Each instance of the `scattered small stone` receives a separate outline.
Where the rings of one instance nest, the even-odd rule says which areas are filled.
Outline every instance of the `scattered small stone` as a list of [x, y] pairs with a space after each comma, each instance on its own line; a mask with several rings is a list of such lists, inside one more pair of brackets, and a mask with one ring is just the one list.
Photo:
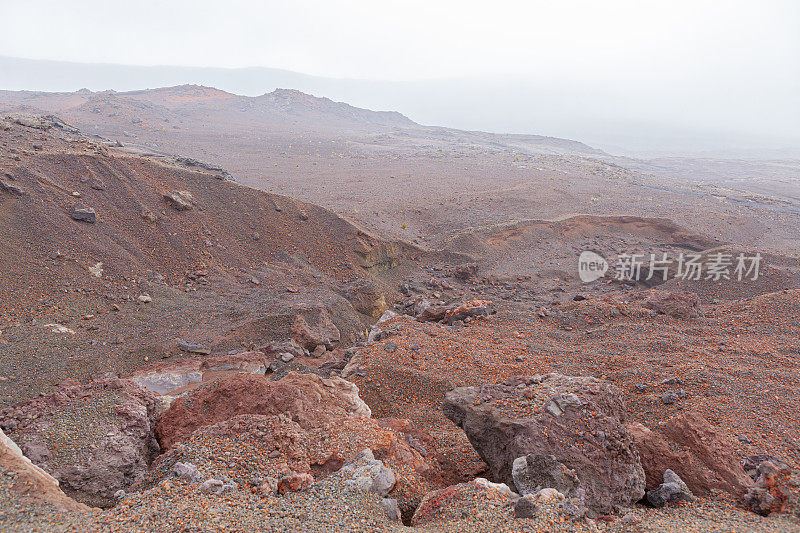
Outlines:
[[625, 514], [622, 519], [623, 526], [629, 527], [636, 526], [642, 522], [642, 517], [637, 513], [632, 511]]
[[383, 345], [384, 350], [388, 353], [392, 353], [397, 350], [399, 346], [396, 342], [392, 341], [388, 341]]
[[173, 473], [177, 478], [192, 482], [198, 482], [203, 478], [196, 466], [191, 463], [176, 462], [173, 468]]
[[187, 342], [181, 339], [177, 339], [177, 344], [179, 349], [186, 352], [199, 354], [203, 355], [207, 355], [211, 353], [211, 348], [205, 345], [201, 344]]
[[663, 475], [663, 482], [658, 488], [646, 492], [646, 498], [647, 502], [654, 507], [662, 507], [667, 504], [675, 504], [681, 502], [686, 502], [693, 501], [694, 497], [689, 489], [680, 477], [668, 468]]
[[218, 479], [210, 478], [203, 482], [198, 488], [199, 491], [205, 493], [209, 493], [218, 495], [223, 493], [225, 483]]
[[89, 207], [77, 206], [72, 209], [70, 213], [70, 217], [74, 220], [84, 222], [91, 224], [96, 223], [97, 217], [95, 211]]
[[679, 399], [678, 394], [674, 391], [669, 390], [663, 393], [661, 398], [661, 402], [666, 405], [671, 405], [676, 403]]

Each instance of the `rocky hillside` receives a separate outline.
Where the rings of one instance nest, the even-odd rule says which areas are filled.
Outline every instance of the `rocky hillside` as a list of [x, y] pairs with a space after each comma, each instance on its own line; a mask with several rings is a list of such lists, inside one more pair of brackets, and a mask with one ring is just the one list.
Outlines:
[[[364, 325], [382, 314], [390, 290], [380, 278], [421, 253], [404, 244], [380, 241], [321, 207], [244, 187], [230, 180], [223, 170], [186, 158], [147, 158], [126, 153], [78, 133], [55, 118], [16, 115], [2, 122], [0, 152], [0, 329], [7, 357], [18, 363], [6, 368], [1, 386], [9, 392], [7, 399], [24, 397], [57, 384], [74, 368], [80, 376], [122, 371], [147, 361], [191, 350], [216, 353], [295, 337], [312, 350], [319, 345], [342, 349], [363, 336]], [[36, 383], [25, 378], [31, 370], [43, 373]], [[27, 356], [35, 345], [35, 356]]]

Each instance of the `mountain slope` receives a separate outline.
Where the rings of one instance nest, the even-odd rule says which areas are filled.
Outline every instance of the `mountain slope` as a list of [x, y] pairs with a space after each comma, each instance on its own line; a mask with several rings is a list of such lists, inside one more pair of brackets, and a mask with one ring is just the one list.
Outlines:
[[225, 178], [225, 174], [186, 158], [153, 159], [127, 153], [59, 128], [51, 118], [29, 117], [16, 119], [39, 127], [31, 127], [0, 120], [0, 342], [10, 364], [0, 385], [8, 399], [27, 397], [70, 377], [126, 372], [151, 359], [174, 354], [176, 338], [206, 346], [214, 354], [289, 338], [294, 317], [303, 315], [311, 325], [329, 315], [340, 349], [362, 337], [365, 324], [385, 310], [388, 290], [379, 277], [420, 252], [404, 244], [380, 241], [322, 207], [244, 187]]

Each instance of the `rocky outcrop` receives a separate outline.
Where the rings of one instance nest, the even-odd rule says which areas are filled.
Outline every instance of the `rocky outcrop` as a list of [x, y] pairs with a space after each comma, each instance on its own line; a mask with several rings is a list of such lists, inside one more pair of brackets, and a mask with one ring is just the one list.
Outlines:
[[738, 498], [742, 498], [753, 482], [743, 468], [732, 444], [724, 433], [710, 424], [706, 419], [696, 412], [686, 412], [667, 420], [651, 430], [638, 423], [629, 424], [629, 430], [634, 439], [645, 473], [647, 490], [655, 490], [663, 481], [665, 470], [671, 470], [681, 478], [695, 496], [706, 497], [713, 488], [726, 491]]
[[485, 317], [496, 312], [490, 300], [474, 299], [464, 302], [455, 302], [448, 304], [435, 304], [424, 298], [417, 298], [408, 303], [405, 310], [406, 313], [415, 316], [418, 321], [423, 322], [443, 322], [449, 324], [453, 324], [459, 321], [468, 321], [477, 317]]
[[282, 413], [288, 416], [304, 428], [319, 426], [333, 419], [351, 416], [369, 418], [371, 414], [370, 408], [358, 397], [358, 388], [353, 384], [340, 378], [325, 379], [313, 374], [299, 374], [292, 372], [279, 381], [273, 381], [262, 375], [239, 374], [205, 384], [185, 396], [175, 400], [157, 421], [156, 432], [161, 448], [165, 450], [186, 439], [198, 428], [215, 424], [242, 414], [275, 415]]
[[158, 446], [153, 434], [154, 423], [160, 405], [155, 395], [127, 380], [103, 379], [84, 385], [66, 385], [51, 394], [5, 410], [0, 420], [0, 425], [8, 430], [28, 458], [58, 480], [63, 490], [78, 501], [97, 506], [111, 506], [115, 501], [114, 494], [140, 480], [158, 451]]
[[619, 389], [607, 382], [597, 379], [550, 374], [543, 376], [516, 377], [502, 383], [455, 389], [447, 393], [443, 406], [445, 415], [464, 430], [473, 446], [489, 466], [492, 479], [512, 485], [514, 481], [512, 468], [516, 458], [529, 455], [551, 455], [568, 469], [573, 470], [585, 494], [585, 505], [591, 512], [601, 514], [611, 512], [615, 506], [628, 506], [644, 497], [645, 478], [633, 440], [625, 426], [625, 409]]
[[376, 319], [380, 318], [387, 309], [387, 304], [385, 296], [379, 285], [373, 281], [367, 280], [362, 280], [348, 285], [345, 292], [346, 298], [358, 312]]
[[686, 292], [651, 291], [650, 295], [644, 300], [644, 307], [654, 310], [658, 313], [668, 315], [675, 318], [686, 319], [696, 318], [701, 316], [700, 307], [700, 300], [697, 294]]
[[187, 211], [192, 209], [196, 203], [196, 201], [193, 196], [189, 191], [172, 191], [163, 195], [163, 197], [167, 202], [170, 205], [175, 209], [179, 211]]
[[130, 379], [142, 387], [163, 397], [174, 394], [182, 389], [200, 384], [203, 380], [207, 373], [236, 372], [255, 374], [265, 374], [272, 359], [262, 352], [256, 351], [251, 351], [228, 355], [199, 358], [200, 357], [185, 358], [172, 362], [161, 362], [138, 369], [132, 373]]
[[47, 131], [52, 128], [60, 129], [70, 133], [78, 133], [77, 129], [69, 125], [55, 115], [44, 115], [28, 113], [12, 113], [5, 116], [4, 119], [12, 123], [18, 124], [22, 126], [38, 129]]
[[89, 511], [88, 507], [75, 501], [67, 496], [60, 490], [58, 480], [31, 462], [29, 458], [25, 457], [18, 446], [0, 429], [0, 468], [5, 472], [14, 472], [15, 481], [11, 488], [14, 494], [21, 498], [29, 499], [46, 502], [61, 510], [68, 511]]
[[397, 243], [387, 242], [381, 242], [366, 234], [360, 233], [353, 245], [353, 248], [359, 258], [361, 267], [365, 270], [373, 272], [380, 272], [394, 268], [399, 265], [404, 253], [401, 248]]
[[324, 306], [317, 309], [308, 311], [297, 315], [290, 329], [290, 333], [293, 340], [305, 348], [312, 351], [319, 345], [323, 345], [326, 349], [330, 349], [340, 342], [341, 338], [340, 331], [334, 323], [328, 311]]

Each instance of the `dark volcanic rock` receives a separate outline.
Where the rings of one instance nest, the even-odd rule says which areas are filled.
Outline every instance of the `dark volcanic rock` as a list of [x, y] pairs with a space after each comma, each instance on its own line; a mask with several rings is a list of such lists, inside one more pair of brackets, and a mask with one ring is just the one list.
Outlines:
[[647, 503], [655, 507], [661, 507], [667, 504], [676, 504], [680, 502], [686, 502], [693, 501], [694, 498], [690, 490], [680, 477], [671, 470], [667, 469], [664, 473], [663, 478], [663, 482], [655, 489], [647, 491], [646, 496]]
[[196, 343], [188, 342], [181, 339], [177, 339], [177, 344], [179, 349], [186, 352], [207, 355], [211, 353], [211, 349], [208, 346]]
[[478, 268], [477, 264], [473, 263], [469, 263], [456, 266], [453, 270], [453, 276], [457, 279], [464, 281], [468, 280], [474, 277], [478, 273]]
[[760, 477], [761, 473], [760, 466], [767, 462], [772, 463], [772, 465], [780, 471], [790, 471], [790, 467], [783, 461], [769, 454], [758, 454], [747, 456], [742, 463], [743, 468], [748, 475], [755, 481]]
[[90, 223], [95, 223], [97, 218], [94, 209], [87, 207], [77, 206], [72, 209], [70, 213], [70, 217], [74, 220], [79, 221]]
[[13, 185], [7, 183], [1, 180], [0, 181], [0, 190], [13, 195], [19, 196], [23, 195], [23, 191], [19, 188]]
[[464, 430], [473, 446], [488, 465], [493, 479], [509, 484], [513, 484], [512, 466], [516, 458], [531, 454], [550, 455], [576, 474], [585, 495], [586, 507], [595, 513], [609, 513], [616, 506], [628, 506], [644, 497], [645, 478], [633, 440], [625, 426], [625, 409], [619, 389], [609, 383], [594, 378], [570, 377], [557, 374], [542, 376], [516, 377], [499, 384], [457, 388], [447, 393], [443, 406], [444, 414]]
[[754, 486], [750, 488], [744, 498], [745, 503], [748, 509], [764, 516], [774, 513], [780, 513], [786, 510], [789, 497], [783, 486], [791, 472], [787, 465], [781, 462], [773, 462], [769, 460], [764, 460], [757, 465], [756, 472], [757, 478]]
[[579, 480], [574, 471], [567, 468], [561, 463], [557, 461], [553, 455], [542, 455], [530, 454], [513, 460], [512, 476], [518, 492], [523, 495], [535, 493], [544, 488], [554, 488], [566, 496], [575, 495], [579, 487]]

